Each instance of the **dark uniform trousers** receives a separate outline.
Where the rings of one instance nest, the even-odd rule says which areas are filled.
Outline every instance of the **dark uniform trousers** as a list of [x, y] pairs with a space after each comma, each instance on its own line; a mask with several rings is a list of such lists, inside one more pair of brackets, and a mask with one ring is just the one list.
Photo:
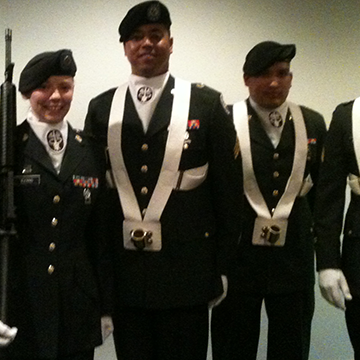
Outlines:
[[355, 354], [355, 360], [360, 360], [360, 333], [359, 329], [360, 319], [360, 297], [353, 297], [352, 301], [347, 301], [346, 304], [345, 318], [350, 340]]
[[311, 324], [314, 308], [314, 290], [294, 292], [286, 294], [268, 294], [243, 292], [229, 279], [230, 288], [228, 295], [219, 308], [213, 309], [212, 332], [212, 348], [214, 360], [256, 360], [259, 342], [261, 317], [261, 309], [264, 302], [268, 321], [267, 352], [267, 360], [307, 359], [309, 351], [311, 330]]
[[[344, 223], [344, 212], [347, 182], [349, 174], [360, 176], [359, 169], [354, 150], [352, 120], [353, 100], [339, 105], [334, 112], [330, 125], [324, 149], [324, 161], [321, 168], [319, 182], [319, 190], [316, 203], [315, 213], [317, 240], [316, 246], [317, 260], [317, 270], [330, 269], [342, 269], [348, 284], [353, 300], [346, 303], [346, 309], [345, 316], [350, 339], [355, 353], [355, 359], [360, 359], [360, 220], [360, 196], [352, 191], [349, 205], [346, 211], [346, 215]], [[344, 235], [341, 244], [340, 239], [342, 230]]]
[[[268, 319], [267, 360], [303, 360], [308, 359], [311, 325], [314, 308], [314, 237], [312, 231], [312, 208], [315, 185], [307, 196], [296, 198], [289, 218], [285, 245], [281, 247], [256, 246], [252, 244], [253, 225], [257, 215], [249, 203], [245, 201], [242, 232], [236, 252], [237, 258], [230, 268], [228, 282], [229, 289], [228, 294], [224, 301], [212, 311], [212, 343], [214, 360], [255, 360], [258, 347], [262, 304], [264, 303]], [[256, 113], [248, 103], [251, 148], [254, 170], [258, 184], [270, 211], [275, 208], [285, 189], [293, 164], [295, 138], [293, 121], [290, 112], [287, 116], [279, 145], [274, 148], [263, 127]], [[306, 127], [308, 140], [308, 151], [304, 179], [309, 173], [316, 185], [323, 141], [326, 131], [325, 123], [321, 115], [305, 107], [301, 107]]]
[[[193, 189], [185, 191], [176, 189], [172, 192], [160, 219], [162, 230], [162, 249], [157, 252], [124, 250], [122, 238], [122, 226], [123, 216], [116, 188], [113, 194], [109, 220], [114, 248], [115, 285], [116, 289], [115, 308], [113, 316], [115, 326], [114, 337], [118, 358], [127, 360], [170, 359], [205, 360], [208, 340], [208, 302], [222, 293], [221, 274], [226, 274], [228, 263], [240, 232], [240, 212], [239, 203], [242, 196], [242, 187], [234, 174], [238, 171], [234, 159], [235, 131], [232, 122], [221, 101], [219, 93], [205, 86], [192, 84], [187, 133], [179, 166], [180, 171], [197, 168], [209, 163], [209, 170], [205, 181]], [[125, 164], [141, 211], [146, 210], [158, 179], [163, 160], [168, 128], [172, 110], [174, 78], [170, 76], [145, 134], [129, 91], [126, 96], [122, 136], [122, 147]], [[109, 115], [114, 88], [91, 100], [85, 123], [85, 132], [91, 134], [106, 146]]]
[[42, 357], [33, 357], [29, 356], [23, 357], [12, 357], [7, 359], [12, 360], [93, 360], [94, 358], [94, 350], [89, 350], [91, 351], [85, 351], [77, 354], [69, 355], [58, 355], [60, 356], [54, 358]]
[[206, 359], [208, 343], [208, 306], [205, 305], [163, 310], [135, 308], [126, 308], [118, 310], [114, 319], [114, 340], [116, 344], [117, 360], [137, 359], [145, 360], [168, 359], [176, 360], [191, 359]]
[[105, 187], [105, 157], [102, 149], [98, 151], [82, 134], [75, 131], [69, 126], [68, 141], [60, 173], [57, 174], [43, 145], [31, 129], [30, 125], [26, 121], [17, 127], [16, 139], [15, 184], [16, 228], [18, 236], [10, 241], [8, 304], [7, 325], [19, 327], [15, 340], [8, 347], [0, 349], [0, 359], [58, 359], [85, 360], [93, 358], [94, 348], [102, 343], [100, 321], [108, 291], [100, 291], [102, 274], [108, 267], [109, 262], [103, 262], [106, 254], [101, 236], [105, 229], [99, 226], [102, 209], [98, 206]]

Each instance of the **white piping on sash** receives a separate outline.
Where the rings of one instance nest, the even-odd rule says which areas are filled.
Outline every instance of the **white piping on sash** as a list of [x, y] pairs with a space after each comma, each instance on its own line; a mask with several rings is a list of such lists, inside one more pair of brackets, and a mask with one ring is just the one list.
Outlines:
[[175, 180], [178, 173], [178, 169], [183, 148], [183, 143], [186, 130], [189, 110], [191, 87], [190, 83], [181, 79], [175, 78], [175, 87], [172, 91], [174, 96], [172, 112], [168, 133], [167, 143], [161, 170], [156, 186], [149, 203], [143, 220], [140, 210], [124, 161], [122, 152], [121, 143], [122, 124], [124, 112], [126, 94], [128, 85], [124, 84], [117, 89], [114, 95], [111, 108], [109, 122], [108, 137], [109, 155], [115, 182], [118, 192], [125, 219], [141, 222], [146, 221], [159, 221], [162, 213], [173, 189]]
[[[352, 113], [352, 133], [353, 137], [354, 149], [358, 166], [359, 169], [360, 163], [360, 97], [356, 99], [355, 99], [353, 104]], [[360, 168], [359, 171], [360, 173]]]
[[233, 113], [235, 127], [238, 135], [241, 149], [244, 178], [244, 186], [245, 194], [252, 207], [256, 212], [258, 216], [267, 219], [287, 219], [289, 216], [296, 198], [301, 188], [305, 169], [307, 154], [307, 134], [305, 125], [301, 110], [299, 106], [292, 103], [288, 103], [293, 118], [295, 129], [295, 149], [293, 166], [291, 175], [288, 180], [285, 190], [272, 216], [269, 210], [257, 183], [254, 171], [253, 166], [250, 142], [249, 121], [246, 101], [242, 101], [234, 104]]
[[[356, 98], [354, 101], [352, 111], [352, 131], [353, 143], [356, 160], [358, 166], [358, 170], [360, 173], [360, 167], [359, 169], [360, 161], [360, 98]], [[348, 183], [353, 193], [360, 196], [360, 177], [350, 173], [348, 176]]]

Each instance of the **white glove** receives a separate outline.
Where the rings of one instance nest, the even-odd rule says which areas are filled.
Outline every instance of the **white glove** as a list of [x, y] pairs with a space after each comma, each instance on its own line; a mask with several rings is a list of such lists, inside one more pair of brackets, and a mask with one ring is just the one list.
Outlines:
[[17, 333], [18, 329], [15, 327], [10, 328], [9, 326], [0, 321], [0, 347], [5, 347], [7, 346], [14, 340]]
[[112, 319], [110, 316], [103, 316], [101, 319], [101, 326], [102, 338], [103, 342], [111, 335], [114, 329]]
[[226, 276], [225, 275], [221, 275], [221, 277], [223, 288], [223, 293], [218, 297], [210, 301], [208, 305], [209, 307], [209, 309], [211, 309], [217, 306], [226, 298], [228, 289], [228, 281]]
[[322, 296], [331, 304], [340, 309], [345, 310], [345, 300], [351, 300], [352, 298], [347, 282], [343, 273], [340, 269], [327, 269], [319, 271], [319, 284]]

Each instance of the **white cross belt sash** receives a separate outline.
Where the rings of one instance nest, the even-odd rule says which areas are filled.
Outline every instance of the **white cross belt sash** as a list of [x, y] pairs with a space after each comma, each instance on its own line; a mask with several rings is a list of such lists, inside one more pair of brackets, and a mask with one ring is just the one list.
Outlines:
[[245, 194], [251, 206], [257, 214], [254, 226], [252, 242], [254, 245], [267, 246], [284, 246], [286, 237], [288, 218], [292, 209], [293, 205], [302, 185], [307, 156], [307, 134], [305, 125], [301, 110], [299, 106], [292, 103], [288, 103], [291, 114], [293, 118], [295, 130], [295, 147], [294, 158], [291, 176], [289, 178], [284, 192], [273, 213], [271, 214], [260, 190], [254, 173], [250, 143], [249, 120], [248, 116], [247, 105], [245, 100], [234, 104], [233, 113], [235, 127], [238, 134], [242, 158]]
[[[353, 104], [352, 113], [352, 134], [355, 154], [357, 163], [359, 169], [360, 161], [360, 98], [356, 98]], [[349, 174], [348, 182], [351, 189], [355, 194], [360, 195], [360, 188], [359, 177], [353, 174]]]
[[121, 144], [122, 124], [124, 112], [126, 95], [128, 84], [121, 85], [115, 92], [113, 99], [110, 113], [108, 133], [108, 140], [109, 154], [114, 180], [119, 196], [125, 219], [123, 223], [123, 237], [124, 247], [129, 250], [160, 251], [162, 247], [160, 218], [172, 191], [178, 175], [178, 170], [183, 147], [184, 136], [187, 129], [188, 116], [190, 103], [191, 83], [175, 78], [175, 87], [172, 92], [174, 96], [171, 119], [168, 129], [168, 135], [164, 157], [159, 177], [144, 217], [142, 217], [141, 213], [124, 161]]

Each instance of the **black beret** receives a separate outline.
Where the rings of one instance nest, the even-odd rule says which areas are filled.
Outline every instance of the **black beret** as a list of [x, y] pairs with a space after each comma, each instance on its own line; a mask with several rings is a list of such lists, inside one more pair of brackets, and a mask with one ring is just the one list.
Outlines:
[[296, 48], [294, 44], [290, 44], [282, 45], [276, 42], [270, 41], [266, 41], [258, 44], [251, 49], [247, 55], [245, 61], [243, 68], [244, 75], [257, 76], [266, 70], [275, 63], [278, 62], [285, 61], [290, 62], [296, 53]]
[[139, 4], [130, 9], [120, 24], [119, 29], [120, 38], [120, 42], [126, 42], [129, 38], [135, 29], [142, 25], [157, 23], [165, 25], [169, 31], [171, 24], [170, 13], [165, 5], [158, 1], [147, 1]]
[[47, 80], [50, 76], [59, 75], [75, 76], [77, 68], [71, 51], [66, 49], [62, 49], [54, 52], [45, 52], [37, 55], [30, 60], [20, 74], [19, 86], [19, 90], [22, 94], [26, 94], [37, 88]]

